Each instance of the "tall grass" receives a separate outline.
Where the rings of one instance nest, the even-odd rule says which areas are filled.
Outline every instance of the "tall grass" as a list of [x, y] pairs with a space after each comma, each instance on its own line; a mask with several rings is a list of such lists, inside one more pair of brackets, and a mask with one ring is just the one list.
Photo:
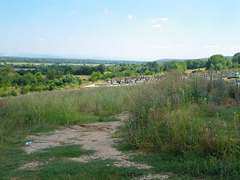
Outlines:
[[[189, 152], [201, 155], [210, 155], [218, 158], [227, 159], [231, 159], [235, 161], [239, 161], [240, 136], [240, 129], [235, 99], [230, 97], [231, 93], [233, 87], [229, 84], [220, 79], [212, 82], [213, 86], [209, 90], [207, 79], [198, 78], [189, 80], [181, 79], [181, 75], [176, 72], [169, 72], [164, 79], [156, 83], [149, 84], [139, 90], [135, 96], [131, 96], [130, 111], [130, 118], [126, 124], [127, 134], [126, 139], [132, 147], [167, 153], [180, 154]], [[227, 102], [229, 107], [229, 102], [231, 102], [231, 108], [226, 107]]]
[[69, 125], [81, 123], [87, 123], [97, 121], [100, 119], [114, 115], [123, 112], [127, 110], [127, 104], [129, 100], [129, 92], [134, 91], [137, 87], [109, 87], [107, 88], [87, 88], [80, 90], [58, 91], [39, 93], [34, 93], [27, 95], [0, 100], [1, 115], [0, 118], [0, 142], [3, 143], [9, 141], [15, 141], [17, 136], [31, 132], [44, 131], [60, 125]]

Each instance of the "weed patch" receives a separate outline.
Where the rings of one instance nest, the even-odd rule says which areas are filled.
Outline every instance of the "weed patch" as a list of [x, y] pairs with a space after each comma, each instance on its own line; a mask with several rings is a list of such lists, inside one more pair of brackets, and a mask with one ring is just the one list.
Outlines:
[[[239, 117], [236, 107], [231, 109], [225, 107], [225, 100], [229, 98], [230, 85], [220, 79], [212, 82], [211, 88], [208, 86], [209, 82], [205, 79], [197, 78], [189, 80], [181, 79], [181, 75], [176, 72], [170, 72], [166, 74], [166, 78], [156, 83], [149, 84], [142, 88], [135, 96], [131, 96], [130, 111], [130, 117], [125, 126], [125, 141], [133, 148], [143, 149], [149, 151], [157, 152], [181, 157], [187, 154], [195, 154], [200, 157], [205, 158], [212, 159], [212, 161], [205, 161], [207, 167], [211, 167], [222, 176], [226, 176], [240, 173], [238, 166], [239, 166], [240, 134]], [[223, 165], [223, 169], [214, 168], [214, 163], [217, 164], [222, 161]], [[192, 158], [190, 162], [195, 162]], [[235, 102], [236, 98], [231, 100]], [[230, 173], [230, 168], [233, 173]], [[206, 170], [204, 172], [208, 174]]]
[[138, 89], [138, 87], [111, 87], [107, 88], [99, 88], [65, 91], [56, 91], [40, 93], [34, 93], [22, 96], [0, 100], [1, 115], [0, 118], [0, 144], [9, 143], [13, 143], [17, 136], [20, 139], [30, 133], [44, 131], [55, 128], [59, 126], [90, 123], [100, 121], [115, 121], [116, 119], [108, 117], [118, 114], [127, 110], [127, 105], [129, 101], [129, 93]]
[[[98, 180], [103, 179], [101, 180], [110, 179], [130, 179], [144, 174], [144, 171], [133, 168], [129, 168], [117, 167], [112, 166], [112, 161], [106, 160], [105, 161], [101, 160], [96, 160], [90, 163], [83, 163], [71, 161], [63, 160], [56, 160], [48, 163], [43, 166], [42, 167], [35, 171], [28, 171], [30, 170], [21, 171], [17, 172], [17, 177], [21, 178], [34, 179], [34, 178], [41, 179], [87, 179], [85, 180], [92, 179]], [[15, 174], [11, 175], [15, 177]]]

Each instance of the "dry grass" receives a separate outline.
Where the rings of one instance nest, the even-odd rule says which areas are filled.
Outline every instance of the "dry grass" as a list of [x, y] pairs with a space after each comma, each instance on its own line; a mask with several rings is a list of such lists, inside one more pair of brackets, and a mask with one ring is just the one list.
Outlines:
[[187, 70], [183, 73], [192, 73], [193, 71], [202, 70], [200, 71], [205, 71], [207, 69], [205, 68], [198, 68], [200, 69], [195, 69]]
[[128, 140], [133, 147], [141, 148], [168, 153], [180, 154], [184, 152], [190, 152], [203, 155], [210, 154], [214, 156], [219, 156], [223, 158], [230, 158], [237, 159], [239, 155], [239, 144], [240, 127], [237, 118], [236, 110], [232, 109], [224, 108], [225, 102], [229, 107], [230, 100], [225, 98], [228, 94], [228, 85], [221, 81], [214, 82], [212, 90], [208, 94], [207, 87], [208, 81], [203, 79], [188, 80], [180, 79], [181, 75], [174, 72], [166, 73], [166, 78], [157, 83], [148, 84], [137, 93], [131, 96], [130, 113], [132, 118], [127, 122], [128, 136]]

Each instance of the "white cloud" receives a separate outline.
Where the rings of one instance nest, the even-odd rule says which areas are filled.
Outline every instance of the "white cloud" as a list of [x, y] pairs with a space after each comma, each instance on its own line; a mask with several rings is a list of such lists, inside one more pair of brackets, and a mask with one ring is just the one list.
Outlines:
[[40, 38], [37, 40], [41, 41], [45, 41], [45, 39], [44, 38]]
[[72, 38], [68, 38], [69, 41], [72, 41], [74, 39]]
[[168, 21], [168, 18], [158, 18], [159, 21]]
[[151, 23], [156, 23], [160, 21], [168, 21], [168, 18], [162, 18], [158, 17], [160, 18], [150, 18], [149, 21]]
[[161, 28], [161, 24], [156, 24], [151, 27], [157, 28]]
[[207, 45], [205, 46], [204, 47], [204, 48], [211, 49], [217, 49], [219, 47], [215, 45]]
[[149, 19], [149, 22], [152, 23], [156, 23], [156, 19]]
[[182, 44], [178, 44], [177, 47], [182, 48], [184, 46]]
[[128, 17], [126, 17], [130, 20], [132, 20], [134, 17], [132, 15], [128, 15]]

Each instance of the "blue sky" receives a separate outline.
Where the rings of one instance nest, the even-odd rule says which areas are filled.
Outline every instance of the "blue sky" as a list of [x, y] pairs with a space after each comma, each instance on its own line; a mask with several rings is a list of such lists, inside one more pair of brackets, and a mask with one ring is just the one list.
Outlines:
[[0, 0], [0, 53], [19, 54], [27, 53], [56, 55], [68, 57], [107, 59], [148, 60], [154, 60], [164, 58], [198, 58], [209, 57], [214, 54], [222, 54], [226, 56], [231, 56], [240, 51], [240, 0]]

